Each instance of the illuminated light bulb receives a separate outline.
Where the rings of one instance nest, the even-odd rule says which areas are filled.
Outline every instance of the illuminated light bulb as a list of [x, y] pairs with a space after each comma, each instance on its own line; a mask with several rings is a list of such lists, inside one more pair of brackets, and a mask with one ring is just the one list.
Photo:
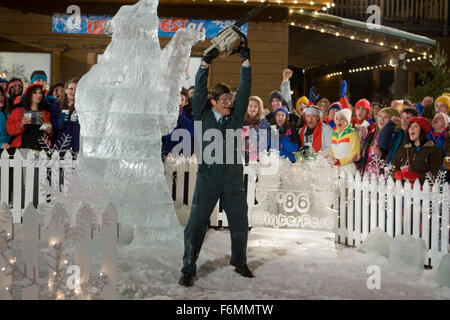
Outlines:
[[303, 13], [305, 11], [302, 9], [300, 9], [300, 13]]
[[68, 264], [68, 261], [66, 260], [65, 259], [64, 264]]
[[368, 37], [367, 39], [366, 37], [365, 42], [368, 43], [369, 41]]
[[4, 268], [3, 266], [1, 269], [2, 272], [6, 270], [5, 266]]
[[380, 42], [380, 44], [379, 42], [380, 46], [384, 46], [384, 42]]
[[335, 3], [332, 3], [331, 6], [334, 7], [335, 7]]
[[421, 59], [421, 57], [418, 57], [417, 60], [420, 61]]
[[314, 2], [312, 1], [310, 1], [310, 5], [313, 6], [314, 4]]
[[293, 22], [290, 23], [292, 24], [290, 25], [295, 26], [295, 23]]
[[326, 7], [322, 7], [322, 10], [325, 11], [328, 9]]
[[305, 28], [308, 29], [309, 29], [309, 25], [306, 25]]
[[338, 36], [341, 34], [338, 32], [336, 32], [335, 35]]
[[356, 37], [352, 35], [350, 38], [352, 39], [350, 40], [354, 40], [355, 38]]
[[415, 61], [417, 59], [413, 58], [412, 57], [412, 61]]
[[413, 52], [413, 49], [411, 48], [409, 48], [409, 52]]
[[429, 55], [430, 60], [433, 56], [431, 55]]
[[397, 51], [398, 47], [396, 44], [394, 47]]
[[320, 30], [322, 34], [323, 32], [324, 34], [325, 30], [323, 28]]
[[317, 15], [318, 15], [318, 11], [314, 11], [314, 14]]
[[405, 60], [408, 62], [410, 62], [410, 59]]

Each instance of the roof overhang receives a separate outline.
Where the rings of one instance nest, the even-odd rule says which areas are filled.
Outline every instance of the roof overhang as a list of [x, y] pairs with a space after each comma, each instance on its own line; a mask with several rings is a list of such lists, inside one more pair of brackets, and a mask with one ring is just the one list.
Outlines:
[[[392, 52], [409, 54], [413, 56], [423, 56], [431, 54], [437, 44], [435, 40], [400, 30], [380, 25], [376, 27], [367, 23], [316, 12], [307, 12], [303, 10], [289, 9], [289, 23], [293, 27], [290, 34], [290, 60], [296, 61], [296, 65], [305, 68], [317, 67], [319, 65], [374, 54]], [[300, 48], [298, 42], [307, 41]]]

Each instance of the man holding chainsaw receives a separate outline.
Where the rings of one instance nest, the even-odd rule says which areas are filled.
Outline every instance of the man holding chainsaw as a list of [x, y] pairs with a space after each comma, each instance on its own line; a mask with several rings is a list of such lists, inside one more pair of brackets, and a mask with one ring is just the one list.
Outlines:
[[[231, 238], [231, 265], [235, 266], [235, 271], [245, 277], [253, 277], [252, 272], [248, 269], [246, 258], [248, 231], [247, 205], [244, 185], [242, 161], [238, 160], [238, 144], [233, 142], [232, 150], [225, 149], [227, 139], [235, 139], [235, 136], [229, 137], [225, 133], [227, 129], [236, 130], [242, 128], [243, 120], [248, 104], [251, 87], [250, 51], [245, 40], [236, 48], [225, 47], [225, 51], [220, 51], [216, 48], [206, 52], [196, 76], [193, 103], [194, 121], [201, 121], [202, 127], [202, 136], [208, 129], [215, 129], [222, 132], [224, 153], [222, 157], [212, 163], [205, 161], [199, 164], [190, 217], [184, 232], [185, 249], [183, 259], [182, 275], [179, 281], [180, 285], [188, 287], [193, 285], [193, 279], [196, 275], [196, 262], [207, 231], [210, 217], [219, 199], [227, 216]], [[242, 63], [239, 86], [235, 98], [228, 85], [222, 83], [216, 85], [208, 92], [207, 86], [209, 67], [212, 62], [219, 55], [237, 54], [241, 57]], [[202, 154], [211, 141], [202, 141], [200, 145]], [[230, 163], [226, 153], [233, 152], [233, 159]]]

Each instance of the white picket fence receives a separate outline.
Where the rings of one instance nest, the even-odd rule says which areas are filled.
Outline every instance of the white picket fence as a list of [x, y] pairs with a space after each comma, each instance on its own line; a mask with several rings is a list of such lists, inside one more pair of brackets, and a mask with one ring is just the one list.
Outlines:
[[65, 157], [61, 160], [59, 154], [55, 152], [50, 160], [44, 150], [37, 155], [33, 152], [29, 152], [24, 157], [17, 148], [14, 155], [11, 158], [7, 151], [3, 151], [0, 157], [0, 203], [5, 203], [9, 205], [12, 213], [14, 223], [20, 223], [27, 204], [31, 202], [36, 206], [40, 203], [44, 203], [46, 195], [42, 191], [41, 185], [46, 182], [48, 177], [50, 177], [52, 185], [60, 185], [65, 173], [64, 169], [72, 169], [74, 164], [70, 152], [66, 153]]
[[[196, 163], [195, 157], [191, 158], [186, 158], [181, 156], [174, 161], [173, 162], [171, 157], [167, 157], [165, 164], [165, 174], [169, 189], [172, 193], [174, 203], [176, 207], [183, 205], [191, 206], [194, 192], [198, 166]], [[244, 177], [247, 181], [247, 203], [249, 207], [255, 204], [256, 173], [253, 167], [249, 166], [244, 166]], [[210, 219], [210, 227], [228, 227], [228, 222], [225, 211], [221, 208], [219, 200], [214, 209]]]
[[[427, 181], [423, 186], [422, 190], [418, 180], [413, 186], [407, 181], [403, 187], [401, 181], [395, 181], [391, 178], [370, 179], [367, 175], [361, 178], [359, 173], [354, 177], [342, 174], [339, 178], [340, 182], [333, 209], [337, 212], [335, 219], [336, 231], [336, 242], [358, 247], [374, 227], [380, 228], [393, 237], [400, 235], [410, 235], [425, 240], [428, 250], [425, 265], [437, 266], [441, 258], [448, 252], [449, 234], [449, 217], [450, 195], [447, 183], [441, 191], [437, 184], [432, 189]], [[166, 161], [166, 176], [169, 187], [173, 192], [173, 196], [176, 206], [184, 204], [190, 206], [194, 191], [197, 166], [193, 160], [180, 157], [175, 162]], [[255, 204], [255, 190], [257, 178], [256, 171], [253, 166], [244, 166], [244, 174], [247, 178], [247, 203], [249, 208]], [[220, 200], [215, 208], [210, 220], [210, 225], [214, 227], [221, 226], [228, 226], [225, 212], [220, 210]]]
[[408, 180], [403, 185], [400, 180], [394, 181], [391, 176], [387, 180], [383, 177], [370, 179], [366, 174], [362, 179], [358, 172], [355, 176], [346, 176], [343, 172], [340, 177], [341, 186], [335, 203], [336, 217], [336, 242], [352, 246], [359, 246], [373, 228], [380, 228], [389, 235], [393, 237], [401, 235], [411, 235], [426, 242], [427, 250], [425, 265], [438, 266], [440, 259], [449, 251], [449, 222], [450, 194], [448, 183], [442, 187], [437, 184], [431, 187], [428, 180], [421, 186], [417, 179], [413, 186]]

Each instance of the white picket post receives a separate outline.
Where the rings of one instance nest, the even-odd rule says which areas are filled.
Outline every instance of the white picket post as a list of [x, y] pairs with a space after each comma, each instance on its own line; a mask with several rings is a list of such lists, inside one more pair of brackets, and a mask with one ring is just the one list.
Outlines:
[[74, 264], [80, 267], [81, 271], [81, 277], [80, 281], [82, 285], [88, 282], [91, 274], [92, 254], [92, 222], [95, 216], [91, 209], [86, 205], [79, 208], [76, 215], [76, 219], [75, 223], [76, 227], [75, 245], [74, 260]]
[[427, 265], [430, 258], [431, 260], [430, 241], [429, 239], [430, 235], [430, 228], [431, 216], [430, 209], [431, 189], [428, 180], [425, 180], [422, 190], [423, 196], [422, 219], [422, 233], [421, 238], [425, 241], [427, 250], [426, 258]]
[[379, 196], [378, 205], [378, 219], [377, 226], [384, 231], [386, 230], [385, 226], [386, 216], [386, 205], [387, 205], [385, 201], [386, 199], [386, 182], [384, 178], [385, 177], [380, 176], [378, 179], [378, 192]]
[[450, 192], [448, 183], [445, 183], [443, 190], [442, 216], [441, 219], [442, 228], [441, 233], [441, 257], [445, 256], [448, 252], [449, 236], [449, 227], [450, 229], [449, 220], [449, 214], [450, 216], [449, 207], [450, 203], [449, 202]]
[[377, 207], [378, 201], [377, 197], [378, 193], [378, 189], [377, 185], [378, 179], [376, 179], [375, 175], [372, 175], [370, 181], [369, 185], [370, 195], [370, 231], [374, 229], [377, 225], [378, 217], [378, 205]]
[[[39, 269], [39, 218], [38, 214], [34, 208], [32, 203], [29, 203], [24, 213], [23, 220], [23, 262], [24, 272], [30, 279], [38, 280], [39, 276], [38, 267]], [[22, 288], [22, 298], [25, 300], [35, 300], [39, 299], [39, 286], [35, 284]], [[24, 280], [28, 285], [28, 279]]]
[[339, 184], [341, 187], [339, 191], [339, 199], [340, 221], [340, 227], [339, 229], [340, 243], [345, 244], [347, 244], [347, 236], [348, 232], [347, 231], [348, 227], [347, 220], [347, 213], [346, 215], [347, 209], [347, 199], [346, 192], [347, 188], [346, 177], [345, 172], [342, 170], [339, 177]]
[[386, 191], [387, 199], [387, 218], [386, 222], [387, 226], [386, 230], [387, 234], [391, 236], [392, 238], [394, 235], [394, 205], [393, 200], [395, 196], [394, 189], [395, 184], [394, 183], [393, 179], [390, 175], [387, 180], [387, 193]]
[[432, 198], [432, 203], [431, 226], [431, 263], [433, 267], [436, 266], [436, 263], [439, 259], [439, 227], [440, 229], [439, 220], [440, 200], [439, 202], [440, 195], [438, 183], [434, 183], [431, 196]]
[[247, 174], [247, 204], [248, 208], [251, 208], [254, 204], [255, 206], [255, 197], [256, 185], [257, 175], [256, 170], [254, 166], [245, 166], [244, 169], [244, 175]]
[[51, 185], [58, 190], [60, 183], [60, 158], [59, 153], [55, 151], [52, 155], [50, 160], [51, 166]]
[[14, 159], [10, 162], [12, 166], [14, 171], [13, 178], [14, 183], [13, 190], [13, 206], [12, 210], [14, 223], [21, 223], [22, 213], [22, 200], [21, 202], [22, 196], [22, 153], [17, 148], [14, 155]]
[[[5, 233], [1, 235], [7, 239], [14, 239], [13, 228], [13, 218], [9, 207], [6, 203], [2, 203], [0, 210], [0, 231]], [[5, 271], [8, 271], [7, 265], [5, 265], [6, 261], [2, 261], [0, 258], [0, 266], [0, 284], [0, 300], [11, 300], [12, 280], [12, 274], [7, 275]], [[7, 260], [12, 258], [12, 249], [6, 249], [3, 253]]]
[[187, 166], [185, 163], [185, 159], [183, 155], [181, 155], [179, 161], [180, 159], [179, 164], [177, 160], [176, 171], [177, 174], [176, 179], [176, 198], [175, 203], [180, 206], [183, 205], [184, 192], [185, 174], [186, 170], [187, 172]]
[[38, 170], [39, 182], [39, 196], [38, 194], [39, 203], [44, 203], [46, 200], [46, 196], [41, 189], [41, 187], [48, 184], [49, 183], [47, 179], [47, 166], [49, 162], [48, 157], [45, 151], [41, 151], [39, 154]]
[[58, 205], [52, 210], [52, 214], [51, 219], [48, 224], [48, 240], [49, 250], [47, 254], [48, 256], [49, 273], [48, 276], [49, 286], [49, 290], [53, 296], [57, 296], [57, 288], [54, 286], [55, 270], [61, 269], [63, 261], [55, 259], [53, 258], [58, 256], [58, 247], [62, 245], [62, 252], [64, 252], [65, 231], [65, 227], [67, 218], [67, 212], [62, 206]]
[[412, 235], [416, 238], [420, 238], [420, 229], [421, 221], [420, 217], [421, 213], [420, 201], [422, 197], [423, 192], [421, 190], [421, 185], [419, 181], [419, 179], [416, 179], [415, 183], [414, 183], [412, 192], [413, 214], [413, 222], [412, 220], [413, 231]]
[[3, 203], [9, 204], [10, 202], [10, 188], [9, 184], [10, 170], [10, 165], [9, 154], [6, 149], [1, 154], [0, 160], [0, 164], [1, 176], [0, 174], [1, 181], [1, 185], [0, 202]]
[[116, 277], [117, 269], [116, 265], [117, 261], [117, 236], [118, 238], [117, 229], [117, 213], [111, 203], [109, 203], [102, 216], [102, 223], [100, 247], [101, 247], [101, 259], [100, 263], [101, 265], [100, 272], [108, 277], [107, 280], [107, 284], [103, 289], [100, 295], [102, 299], [112, 300], [116, 299]]
[[24, 184], [25, 182], [25, 195], [24, 193], [25, 201], [25, 205], [26, 205], [31, 202], [32, 204], [33, 200], [34, 188], [34, 183], [35, 169], [34, 171], [35, 163], [35, 156], [33, 151], [31, 151], [26, 155], [26, 159], [23, 162], [23, 166], [26, 170], [25, 179]]
[[394, 193], [395, 197], [395, 236], [401, 235], [402, 234], [403, 222], [403, 206], [402, 202], [403, 192], [403, 188], [402, 184], [400, 180], [396, 180], [395, 185], [395, 189]]
[[404, 234], [407, 235], [411, 235], [411, 226], [412, 228], [411, 219], [411, 205], [412, 191], [411, 184], [409, 180], [405, 180], [404, 193], [405, 200], [404, 201], [405, 205], [404, 206]]
[[367, 173], [363, 176], [361, 188], [362, 190], [362, 222], [361, 220], [362, 227], [362, 234], [360, 240], [362, 241], [365, 239], [369, 232], [369, 221], [370, 223], [369, 214], [369, 208], [370, 204], [369, 199], [369, 179]]
[[354, 200], [354, 196], [353, 194], [355, 186], [354, 183], [355, 183], [355, 179], [352, 174], [349, 174], [347, 180], [348, 194], [347, 209], [348, 207], [347, 213], [348, 211], [348, 245], [353, 246], [354, 244], [355, 234], [354, 230], [355, 230], [354, 216], [355, 212]]
[[[197, 179], [198, 165], [193, 161], [191, 161], [191, 163], [189, 166], [189, 180], [188, 178], [189, 183], [188, 188], [188, 206], [191, 206], [195, 189], [196, 177]], [[194, 156], [193, 156], [194, 158], [196, 157]]]
[[361, 238], [361, 218], [362, 214], [361, 205], [361, 177], [358, 170], [355, 176], [355, 212], [355, 246], [357, 246], [358, 247], [361, 243], [362, 239]]

